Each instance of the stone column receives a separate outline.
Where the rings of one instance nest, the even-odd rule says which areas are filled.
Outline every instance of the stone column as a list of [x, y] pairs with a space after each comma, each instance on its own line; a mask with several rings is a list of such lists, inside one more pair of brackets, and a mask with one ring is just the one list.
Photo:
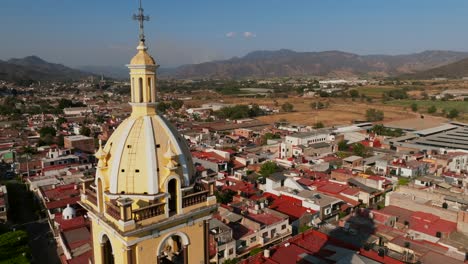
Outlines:
[[208, 264], [209, 264], [209, 220], [204, 220], [204, 251], [205, 263]]
[[106, 258], [105, 249], [105, 245], [104, 243], [100, 243], [100, 251], [101, 255], [100, 253], [102, 263], [107, 263]]
[[126, 263], [128, 264], [132, 264], [133, 262], [133, 252], [132, 247], [126, 247], [125, 249], [125, 253]]
[[189, 264], [188, 253], [188, 245], [184, 245], [183, 248], [183, 258], [184, 262], [182, 263], [186, 264]]

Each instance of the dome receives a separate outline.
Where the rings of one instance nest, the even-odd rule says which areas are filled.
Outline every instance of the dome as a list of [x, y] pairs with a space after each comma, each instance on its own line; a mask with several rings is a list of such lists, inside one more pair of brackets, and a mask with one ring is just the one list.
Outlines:
[[[106, 157], [99, 160], [98, 165], [99, 169], [97, 173], [98, 178], [102, 179], [103, 189], [111, 194], [144, 194], [152, 195], [160, 193], [167, 179], [172, 175], [177, 174], [181, 182], [181, 186], [190, 186], [194, 170], [191, 154], [185, 140], [169, 122], [155, 113], [151, 115], [144, 115], [133, 114], [119, 125], [107, 142], [102, 153], [106, 153]], [[167, 153], [171, 153], [173, 157], [168, 157]]]
[[68, 220], [73, 219], [76, 215], [76, 210], [73, 208], [69, 206], [71, 205], [67, 204], [67, 207], [63, 210], [62, 215], [62, 217], [64, 220]]
[[155, 61], [147, 51], [147, 47], [146, 47], [144, 42], [140, 42], [139, 46], [137, 48], [138, 52], [131, 60], [130, 65], [156, 65], [156, 63]]

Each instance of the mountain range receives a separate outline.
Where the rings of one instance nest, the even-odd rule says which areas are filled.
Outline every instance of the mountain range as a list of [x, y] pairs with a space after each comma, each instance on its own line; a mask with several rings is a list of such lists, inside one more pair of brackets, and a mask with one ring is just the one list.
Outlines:
[[94, 75], [94, 74], [70, 68], [61, 64], [50, 63], [36, 56], [29, 56], [21, 59], [14, 58], [7, 61], [0, 61], [0, 80], [12, 81], [23, 80], [36, 80], [40, 81], [49, 80], [79, 80]]
[[295, 77], [303, 77], [318, 76], [334, 78], [359, 77], [383, 77], [396, 76], [418, 72], [449, 64], [463, 59], [468, 58], [468, 52], [442, 51], [426, 51], [419, 53], [404, 55], [360, 55], [338, 51], [310, 52], [298, 52], [284, 49], [276, 51], [258, 51], [252, 52], [243, 57], [220, 61], [216, 61], [190, 65], [185, 65], [165, 72], [164, 77], [173, 78], [218, 78], [225, 79], [248, 78]]
[[461, 78], [468, 77], [468, 58], [467, 58], [449, 64], [438, 67], [423, 71], [405, 75], [400, 76], [403, 78], [412, 79], [421, 79], [444, 78]]
[[[402, 76], [410, 78], [459, 77], [468, 76], [468, 52], [440, 51], [435, 50], [403, 55], [360, 55], [339, 51], [309, 52], [298, 52], [285, 49], [274, 51], [254, 51], [240, 58], [236, 57], [229, 59], [182, 66], [170, 69], [162, 68], [158, 72], [162, 78], [189, 79], [207, 78], [230, 79], [253, 78], [300, 77], [325, 77], [329, 78], [370, 77], [395, 77]], [[0, 61], [0, 80], [19, 80], [23, 79], [42, 80], [75, 80], [85, 78], [92, 75], [99, 76], [103, 75], [117, 79], [128, 79], [128, 70], [124, 67], [88, 66], [75, 69], [59, 64], [49, 63], [36, 56], [30, 56], [20, 59], [11, 59], [7, 61]]]

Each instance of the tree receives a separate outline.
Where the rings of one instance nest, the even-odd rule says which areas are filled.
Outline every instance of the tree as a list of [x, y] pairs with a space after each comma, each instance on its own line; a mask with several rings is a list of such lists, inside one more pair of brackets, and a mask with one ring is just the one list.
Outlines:
[[317, 101], [318, 102], [314, 102], [310, 103], [310, 108], [315, 110], [320, 109], [321, 109], [325, 108], [325, 104], [321, 102]]
[[432, 114], [437, 112], [437, 109], [435, 105], [433, 105], [429, 107], [427, 111], [428, 111], [428, 113]]
[[42, 127], [39, 131], [40, 137], [43, 138], [49, 135], [53, 137], [57, 136], [56, 135], [56, 129], [52, 127], [46, 126], [47, 127]]
[[263, 177], [267, 177], [272, 174], [278, 171], [279, 167], [278, 166], [275, 162], [271, 161], [266, 161], [268, 162], [263, 163], [261, 167], [259, 172]]
[[231, 202], [232, 202], [233, 197], [236, 193], [231, 190], [226, 190], [228, 191], [216, 191], [215, 194], [217, 201], [218, 202], [222, 204], [227, 204]]
[[236, 264], [240, 261], [236, 258], [232, 258], [234, 259], [229, 259], [225, 260], [222, 264]]
[[349, 141], [343, 140], [338, 143], [338, 147], [339, 151], [347, 151], [349, 148], [347, 142]]
[[86, 126], [82, 126], [79, 131], [80, 134], [88, 137], [91, 135], [91, 130], [90, 128]]
[[281, 107], [282, 111], [287, 112], [292, 112], [294, 110], [294, 106], [291, 103], [288, 102], [284, 103]]
[[180, 109], [184, 104], [184, 102], [182, 100], [176, 99], [171, 102], [171, 107], [176, 110]]
[[28, 244], [28, 239], [26, 231], [20, 230], [16, 231], [12, 231], [0, 235], [0, 248], [2, 249], [0, 252], [0, 263], [19, 263], [17, 264], [26, 263], [30, 263], [29, 259], [28, 259], [30, 251]]
[[156, 107], [156, 110], [161, 113], [165, 113], [171, 106], [169, 103], [161, 102], [159, 102]]
[[412, 103], [411, 106], [411, 108], [413, 112], [417, 112], [418, 110], [418, 105], [416, 103]]
[[363, 144], [359, 143], [355, 143], [352, 147], [352, 148], [354, 155], [360, 156], [363, 157], [367, 154], [367, 149]]
[[380, 121], [384, 119], [384, 115], [383, 111], [374, 109], [375, 108], [371, 108], [366, 111], [366, 116], [367, 120], [371, 122]]
[[349, 94], [352, 98], [356, 98], [359, 97], [359, 93], [358, 91], [353, 89], [354, 90], [350, 90], [349, 92]]
[[447, 117], [450, 118], [455, 118], [459, 116], [459, 111], [456, 109], [452, 109], [448, 112]]
[[318, 122], [316, 123], [315, 123], [313, 127], [316, 129], [324, 128], [324, 124], [322, 122]]
[[67, 119], [63, 117], [59, 117], [56, 121], [56, 124], [57, 130], [60, 130], [62, 124], [67, 122]]

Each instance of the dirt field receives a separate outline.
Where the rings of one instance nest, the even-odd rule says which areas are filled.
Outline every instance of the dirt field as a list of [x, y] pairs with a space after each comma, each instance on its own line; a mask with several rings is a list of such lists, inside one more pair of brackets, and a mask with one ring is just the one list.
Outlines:
[[[222, 97], [222, 98], [203, 101], [201, 100], [195, 100], [188, 102], [191, 105], [200, 105], [205, 102], [222, 102], [228, 104], [248, 104], [255, 103], [261, 105], [266, 105], [270, 107], [280, 107], [283, 103], [288, 102], [294, 105], [294, 112], [288, 113], [282, 113], [271, 115], [258, 117], [259, 120], [270, 123], [286, 119], [288, 122], [308, 125], [312, 125], [317, 122], [321, 122], [326, 126], [349, 124], [357, 120], [365, 120], [365, 114], [367, 109], [373, 108], [384, 111], [384, 122], [409, 118], [414, 118], [419, 116], [419, 114], [405, 111], [403, 107], [399, 106], [385, 105], [377, 102], [371, 103], [360, 102], [360, 100], [354, 101], [350, 99], [334, 98], [329, 99], [325, 98], [303, 98], [299, 97], [283, 98], [258, 98], [260, 99], [250, 98]], [[325, 104], [328, 102], [330, 106], [324, 109], [316, 110], [310, 106], [318, 101]]]

